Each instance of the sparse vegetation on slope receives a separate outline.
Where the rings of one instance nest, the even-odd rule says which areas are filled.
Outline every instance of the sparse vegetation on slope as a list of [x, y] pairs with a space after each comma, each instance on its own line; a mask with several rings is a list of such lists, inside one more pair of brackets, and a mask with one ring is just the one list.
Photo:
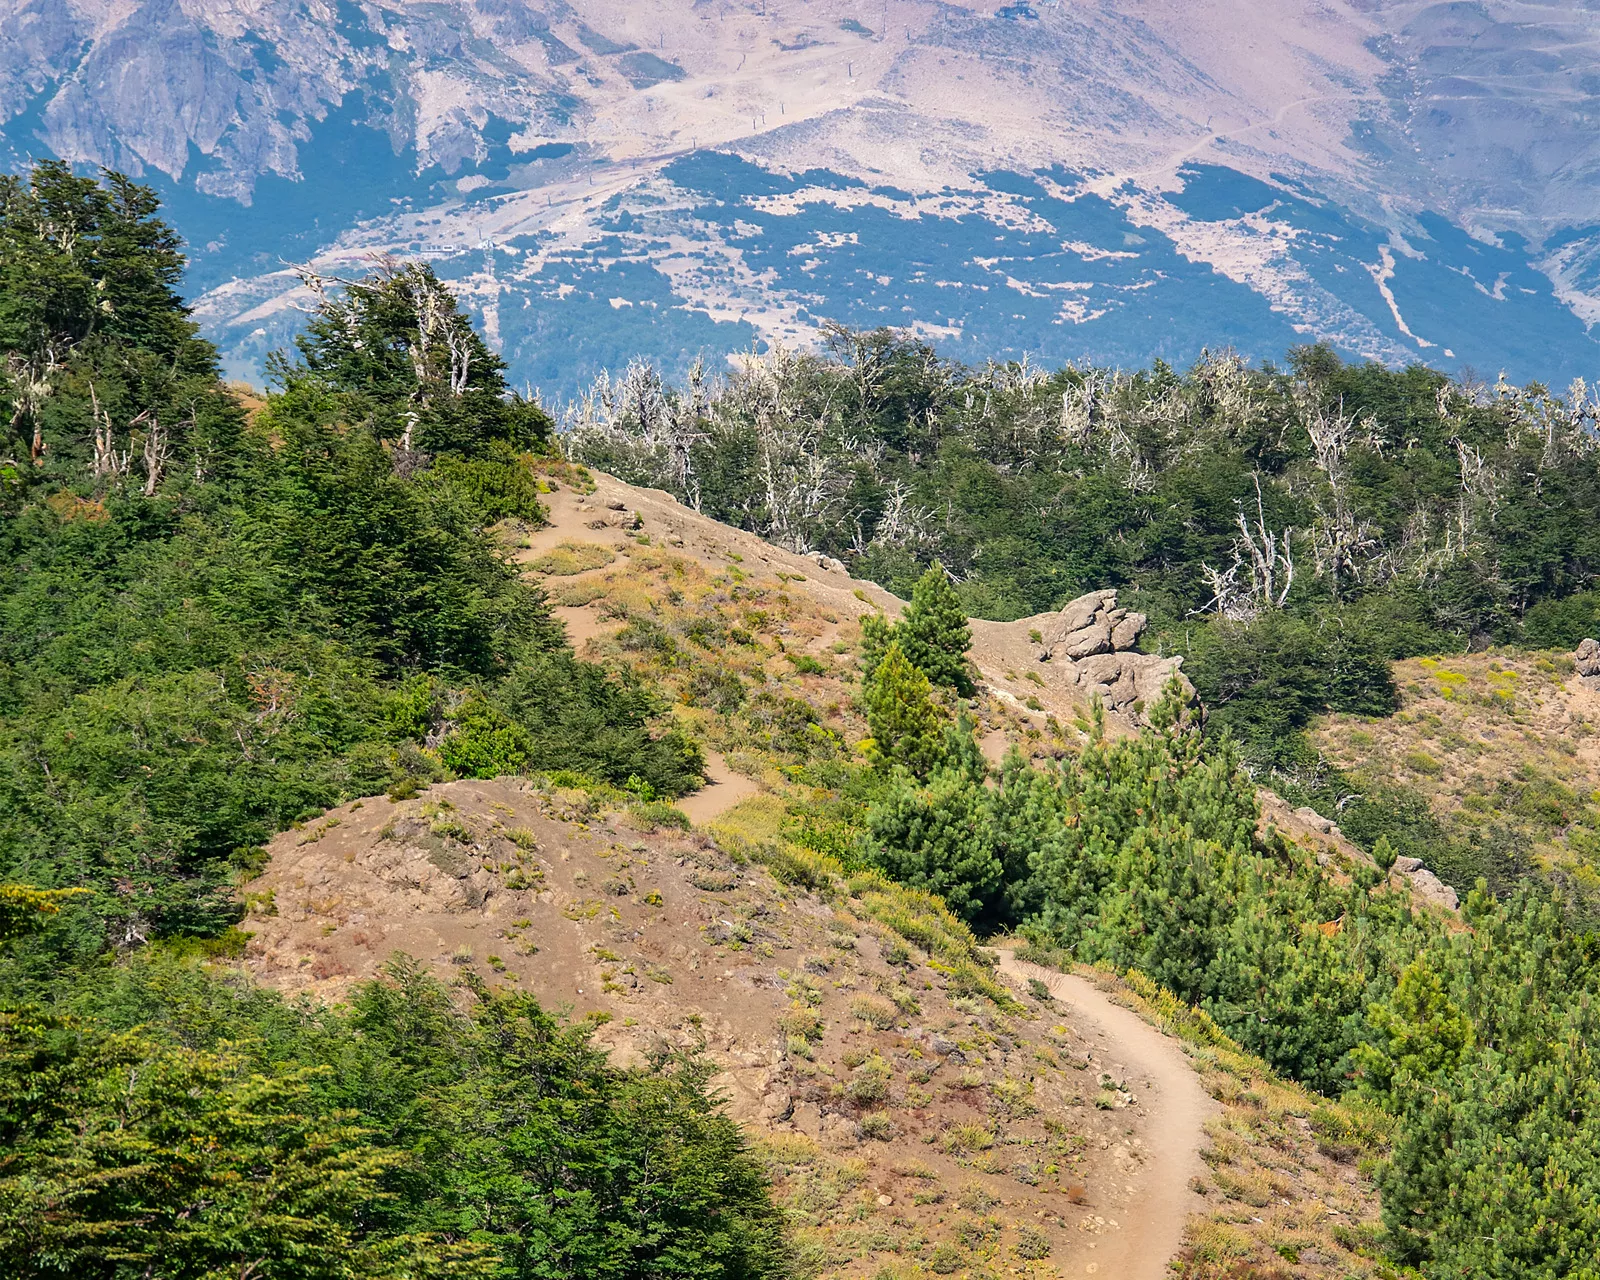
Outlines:
[[[1450, 883], [1468, 883], [1482, 875], [1497, 892], [1506, 891], [1536, 867], [1566, 885], [1591, 919], [1600, 900], [1600, 767], [1595, 740], [1600, 731], [1600, 698], [1573, 680], [1571, 655], [1492, 650], [1486, 653], [1409, 660], [1395, 664], [1402, 708], [1385, 719], [1335, 715], [1315, 724], [1311, 740], [1333, 765], [1371, 794], [1406, 795], [1439, 830], [1428, 858]], [[1414, 852], [1396, 841], [1396, 852]]]

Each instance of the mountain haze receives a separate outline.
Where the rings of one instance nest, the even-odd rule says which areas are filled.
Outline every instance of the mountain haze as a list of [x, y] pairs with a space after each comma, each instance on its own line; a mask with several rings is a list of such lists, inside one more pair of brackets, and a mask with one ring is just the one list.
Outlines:
[[926, 2], [534, 3], [529, 0], [0, 0], [0, 114], [11, 165], [44, 156], [118, 168], [158, 186], [193, 247], [198, 316], [235, 372], [254, 377], [309, 303], [291, 262], [351, 275], [378, 252], [428, 257], [469, 302], [522, 381], [562, 394], [639, 352], [673, 366], [761, 341], [811, 342], [821, 320], [913, 327], [953, 356], [1184, 362], [1223, 342], [1259, 359], [1316, 336], [1350, 355], [1560, 383], [1595, 370], [1590, 324], [1599, 317], [1591, 49], [1600, 16], [1580, 3], [1180, 3], [1159, 0], [981, 6]]

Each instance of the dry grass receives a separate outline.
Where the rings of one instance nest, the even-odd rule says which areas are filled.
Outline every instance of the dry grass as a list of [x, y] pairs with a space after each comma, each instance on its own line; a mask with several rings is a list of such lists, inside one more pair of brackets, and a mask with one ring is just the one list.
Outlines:
[[1527, 843], [1539, 864], [1567, 868], [1600, 888], [1600, 746], [1594, 739], [1600, 720], [1600, 696], [1571, 682], [1572, 664], [1567, 655], [1496, 652], [1402, 661], [1394, 666], [1404, 705], [1393, 716], [1380, 720], [1341, 715], [1329, 717], [1313, 728], [1313, 743], [1339, 767], [1370, 783], [1397, 783], [1421, 794], [1452, 833], [1470, 841], [1497, 829]]
[[528, 568], [535, 572], [555, 577], [571, 576], [607, 566], [615, 560], [615, 554], [609, 549], [594, 543], [564, 541], [549, 551], [529, 561]]

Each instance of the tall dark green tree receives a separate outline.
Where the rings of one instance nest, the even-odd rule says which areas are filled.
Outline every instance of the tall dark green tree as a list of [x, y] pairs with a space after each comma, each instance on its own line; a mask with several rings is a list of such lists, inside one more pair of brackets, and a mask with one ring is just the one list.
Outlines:
[[0, 449], [0, 511], [28, 485], [92, 476], [99, 488], [131, 485], [150, 492], [175, 471], [205, 475], [232, 447], [242, 426], [242, 414], [218, 382], [215, 351], [200, 338], [177, 291], [185, 263], [178, 236], [159, 216], [159, 202], [152, 191], [108, 170], [97, 179], [76, 175], [65, 163], [41, 162], [24, 175], [0, 175], [0, 415], [7, 441]]
[[1003, 889], [1003, 864], [994, 844], [985, 764], [967, 725], [951, 726], [947, 748], [938, 762], [921, 777], [902, 767], [895, 768], [886, 794], [868, 813], [873, 861], [892, 877], [915, 888], [940, 895], [951, 910], [969, 922], [981, 922], [992, 916]]
[[541, 518], [526, 450], [539, 446], [548, 419], [507, 391], [501, 368], [436, 277], [396, 265], [325, 299], [298, 364], [279, 363], [285, 384], [251, 418], [219, 378], [215, 351], [197, 335], [175, 290], [183, 256], [151, 193], [111, 174], [97, 182], [47, 164], [0, 187], [0, 365], [13, 435], [9, 479], [0, 489], [0, 878], [88, 891], [65, 908], [69, 926], [51, 935], [87, 949], [223, 931], [238, 915], [231, 884], [270, 834], [327, 806], [407, 780], [573, 766], [621, 786], [634, 778], [669, 796], [698, 785], [701, 759], [692, 742], [660, 725], [665, 709], [645, 688], [574, 659], [541, 594], [521, 578], [483, 526], [506, 515]]
[[918, 579], [909, 602], [898, 622], [891, 624], [878, 615], [866, 615], [862, 620], [863, 673], [869, 679], [892, 641], [898, 643], [906, 658], [923, 671], [933, 685], [951, 689], [963, 697], [975, 693], [967, 654], [972, 640], [967, 614], [941, 565], [935, 563]]
[[323, 297], [296, 344], [302, 362], [298, 367], [282, 360], [276, 367], [281, 379], [310, 381], [340, 397], [342, 418], [369, 424], [375, 435], [403, 450], [473, 457], [491, 452], [497, 444], [521, 451], [537, 446], [549, 436], [553, 423], [538, 405], [512, 392], [505, 379], [505, 362], [487, 346], [451, 292], [427, 264], [385, 260], [367, 277], [345, 281], [312, 279]]

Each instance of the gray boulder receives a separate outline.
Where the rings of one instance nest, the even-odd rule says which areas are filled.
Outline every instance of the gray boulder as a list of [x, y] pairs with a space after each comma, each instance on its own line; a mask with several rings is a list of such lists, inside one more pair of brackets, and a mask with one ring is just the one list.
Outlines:
[[1391, 876], [1404, 881], [1408, 884], [1414, 897], [1427, 904], [1437, 906], [1453, 912], [1459, 909], [1459, 898], [1455, 890], [1441, 881], [1434, 872], [1424, 867], [1420, 859], [1413, 857], [1397, 857], [1391, 869]]
[[1049, 632], [1055, 639], [1055, 643], [1059, 643], [1072, 633], [1080, 631], [1095, 621], [1097, 615], [1113, 607], [1117, 598], [1115, 588], [1089, 593], [1076, 599], [1065, 606], [1058, 612], [1056, 624]]
[[1073, 664], [1079, 683], [1087, 685], [1101, 684], [1109, 686], [1120, 680], [1129, 658], [1139, 656], [1112, 652], [1089, 656]]
[[1580, 642], [1574, 655], [1577, 673], [1586, 683], [1600, 679], [1600, 642], [1592, 638], [1586, 638]]
[[1136, 653], [1135, 646], [1149, 623], [1146, 615], [1117, 606], [1117, 591], [1110, 589], [1085, 594], [1066, 605], [1053, 618], [1041, 619], [1040, 661], [1058, 661], [1084, 698], [1099, 697], [1107, 708], [1139, 723], [1145, 708], [1158, 700], [1175, 674], [1188, 700], [1193, 701], [1194, 688], [1180, 673], [1181, 659]]
[[1176, 677], [1185, 703], [1193, 703], [1197, 694], [1193, 685], [1180, 670], [1183, 659], [1179, 656], [1165, 658], [1152, 655], [1130, 655], [1141, 659], [1134, 673], [1134, 683], [1138, 699], [1149, 705], [1157, 701], [1164, 693], [1168, 684]]
[[1112, 651], [1113, 646], [1113, 629], [1107, 623], [1097, 620], [1065, 636], [1057, 648], [1057, 652], [1069, 659], [1077, 660]]
[[1111, 635], [1112, 648], [1119, 650], [1131, 649], [1135, 644], [1147, 625], [1148, 620], [1145, 614], [1135, 612], [1127, 614], [1114, 624]]

